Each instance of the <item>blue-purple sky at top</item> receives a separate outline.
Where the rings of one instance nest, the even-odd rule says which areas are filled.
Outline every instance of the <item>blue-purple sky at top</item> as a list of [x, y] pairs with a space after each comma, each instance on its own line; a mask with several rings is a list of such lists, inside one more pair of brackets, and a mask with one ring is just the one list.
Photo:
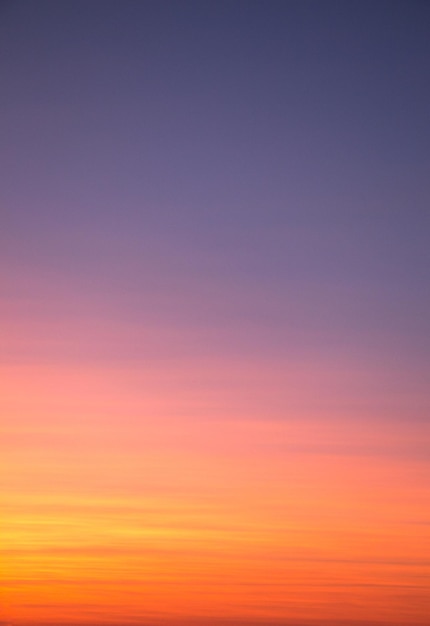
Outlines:
[[[39, 277], [57, 281], [72, 301], [76, 293], [96, 293], [122, 316], [161, 318], [167, 324], [201, 329], [201, 342], [226, 341], [232, 350], [262, 354], [306, 350], [358, 354], [365, 359], [387, 359], [421, 376], [428, 346], [430, 310], [429, 269], [430, 131], [430, 5], [425, 2], [266, 2], [235, 1], [119, 2], [3, 2], [0, 9], [1, 143], [2, 266], [18, 273]], [[46, 303], [45, 316], [60, 306], [54, 292]], [[24, 286], [8, 285], [16, 298]]]
[[0, 432], [2, 475], [2, 580], [5, 596], [0, 621], [18, 626], [87, 624], [244, 625], [292, 624], [426, 626], [429, 612], [430, 307], [430, 1], [394, 0], [153, 0], [0, 0]]

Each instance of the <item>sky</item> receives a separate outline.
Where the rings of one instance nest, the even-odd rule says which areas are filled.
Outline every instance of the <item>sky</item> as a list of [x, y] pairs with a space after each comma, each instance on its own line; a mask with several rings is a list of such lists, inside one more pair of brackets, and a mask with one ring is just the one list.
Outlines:
[[0, 5], [0, 208], [0, 420], [1, 510], [0, 534], [1, 626], [425, 626], [430, 617], [430, 282], [430, 6], [426, 1], [250, 0], [91, 0], [4, 0]]

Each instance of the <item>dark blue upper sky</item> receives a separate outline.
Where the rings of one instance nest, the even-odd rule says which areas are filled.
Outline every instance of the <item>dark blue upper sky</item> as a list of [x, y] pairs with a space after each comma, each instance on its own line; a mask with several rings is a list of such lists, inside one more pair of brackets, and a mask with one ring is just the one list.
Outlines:
[[429, 454], [430, 292], [430, 1], [404, 0], [153, 0], [0, 0], [0, 325], [1, 431], [4, 523], [6, 612], [17, 624], [140, 623], [233, 624], [303, 624], [427, 624]]
[[169, 294], [175, 316], [238, 327], [246, 316], [260, 329], [273, 329], [276, 345], [288, 324], [328, 345], [345, 342], [379, 344], [379, 350], [421, 353], [429, 315], [429, 215], [430, 5], [426, 2], [260, 1], [74, 2], [4, 2], [1, 7], [0, 70], [2, 89], [2, 262], [7, 266], [56, 273], [74, 290], [92, 282], [114, 298], [137, 292], [149, 301], [156, 290]]

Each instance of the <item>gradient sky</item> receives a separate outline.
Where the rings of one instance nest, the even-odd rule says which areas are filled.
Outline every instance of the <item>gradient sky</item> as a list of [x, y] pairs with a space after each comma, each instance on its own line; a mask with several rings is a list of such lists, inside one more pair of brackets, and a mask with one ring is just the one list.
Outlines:
[[424, 1], [211, 1], [10, 0], [0, 3], [1, 158], [0, 295], [1, 523], [1, 626], [334, 626], [425, 626], [430, 621], [430, 279], [430, 4]]

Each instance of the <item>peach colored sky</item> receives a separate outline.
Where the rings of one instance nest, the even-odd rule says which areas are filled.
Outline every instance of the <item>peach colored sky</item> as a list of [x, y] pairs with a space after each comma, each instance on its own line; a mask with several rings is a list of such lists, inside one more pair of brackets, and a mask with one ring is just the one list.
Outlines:
[[[371, 620], [393, 624], [425, 624], [428, 616], [428, 448], [430, 437], [428, 422], [422, 419], [418, 386], [412, 399], [405, 390], [392, 405], [379, 386], [390, 373], [378, 363], [365, 369], [362, 362], [310, 354], [292, 358], [239, 359], [223, 347], [203, 356], [197, 351], [139, 360], [99, 358], [109, 337], [114, 346], [132, 342], [130, 326], [115, 320], [97, 325], [84, 313], [51, 323], [39, 317], [5, 319], [8, 360], [1, 366], [3, 497], [3, 581], [6, 618], [14, 624], [175, 623], [182, 619], [209, 619], [293, 623], [297, 620]], [[169, 333], [161, 324], [148, 333], [151, 344], [168, 342]], [[145, 341], [145, 331], [139, 328], [137, 341]], [[405, 407], [413, 411], [405, 421]]]
[[292, 2], [217, 1], [141, 2], [24, 0], [0, 5], [2, 105], [0, 267], [0, 304], [1, 626], [270, 626], [429, 626], [430, 497], [429, 346], [430, 329], [428, 176], [430, 88], [429, 6], [419, 2]]

